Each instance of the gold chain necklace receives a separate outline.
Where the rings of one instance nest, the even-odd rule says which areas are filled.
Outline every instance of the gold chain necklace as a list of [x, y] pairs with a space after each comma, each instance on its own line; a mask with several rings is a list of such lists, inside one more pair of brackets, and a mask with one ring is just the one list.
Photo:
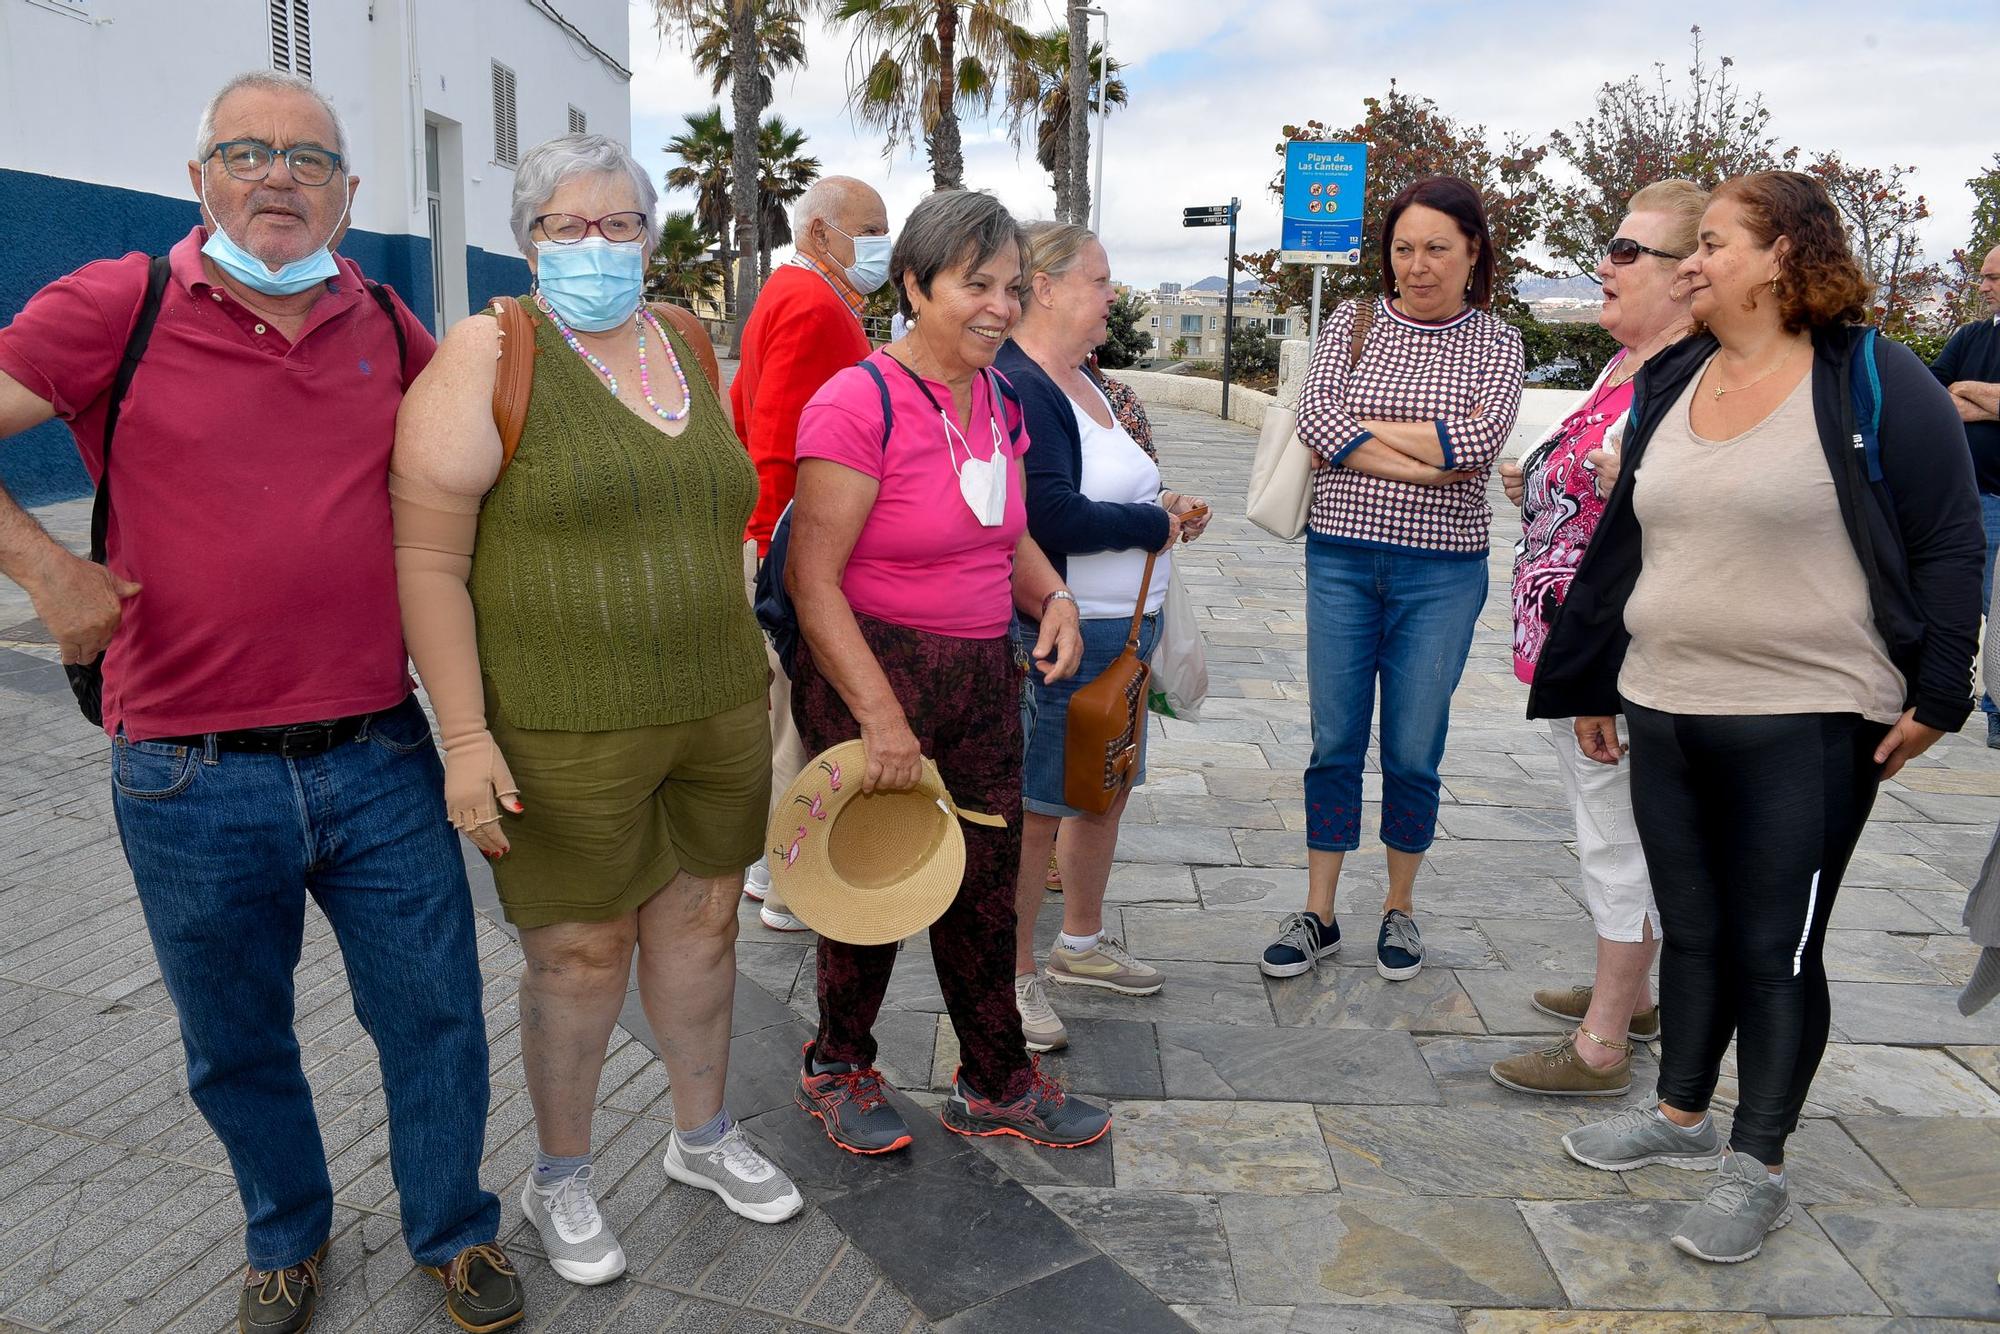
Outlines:
[[[1741, 385], [1724, 387], [1719, 384], [1712, 389], [1713, 398], [1718, 401], [1728, 392], [1739, 392], [1769, 379], [1785, 367], [1796, 353], [1800, 344], [1796, 342], [1782, 359], [1768, 371]], [[1718, 381], [1721, 376], [1717, 370]]]

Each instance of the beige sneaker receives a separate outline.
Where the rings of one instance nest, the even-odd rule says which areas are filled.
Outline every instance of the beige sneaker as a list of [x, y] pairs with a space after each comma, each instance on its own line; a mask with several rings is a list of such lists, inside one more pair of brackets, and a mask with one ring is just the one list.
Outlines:
[[1090, 949], [1081, 952], [1067, 949], [1058, 942], [1051, 948], [1046, 969], [1050, 981], [1064, 984], [1094, 986], [1133, 996], [1147, 996], [1157, 993], [1163, 985], [1163, 974], [1158, 970], [1133, 958], [1118, 939], [1105, 935]]
[[[1577, 985], [1567, 988], [1552, 988], [1535, 991], [1532, 1001], [1533, 1008], [1543, 1013], [1575, 1023], [1581, 1023], [1590, 1006], [1594, 990], [1591, 985]], [[1652, 1043], [1660, 1038], [1659, 1007], [1655, 1006], [1635, 1014], [1629, 1023], [1628, 1038]]]
[[1021, 1018], [1024, 1043], [1031, 1052], [1044, 1052], [1067, 1046], [1066, 1029], [1048, 1000], [1040, 974], [1028, 974], [1015, 977], [1017, 1008]]

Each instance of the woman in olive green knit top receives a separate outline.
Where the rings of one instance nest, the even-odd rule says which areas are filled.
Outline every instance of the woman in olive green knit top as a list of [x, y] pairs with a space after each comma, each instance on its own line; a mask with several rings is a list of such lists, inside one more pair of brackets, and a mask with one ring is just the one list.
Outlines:
[[404, 402], [391, 478], [406, 641], [439, 716], [450, 817], [492, 861], [500, 899], [527, 956], [520, 994], [521, 1051], [540, 1144], [521, 1202], [557, 1272], [577, 1283], [605, 1283], [624, 1271], [624, 1256], [590, 1191], [590, 1125], [608, 1037], [624, 1001], [635, 946], [639, 993], [669, 1073], [676, 1126], [662, 1165], [671, 1177], [715, 1192], [740, 1216], [775, 1223], [802, 1208], [800, 1193], [735, 1127], [722, 1106], [735, 972], [733, 948], [743, 869], [760, 855], [770, 773], [764, 646], [741, 583], [740, 534], [756, 500], [756, 475], [689, 343], [640, 303], [656, 196], [644, 172], [614, 140], [573, 134], [530, 150], [516, 173], [512, 223], [537, 282], [524, 301], [535, 336], [534, 384], [517, 453], [506, 463], [490, 409], [501, 339], [496, 320], [475, 316], [452, 329]]

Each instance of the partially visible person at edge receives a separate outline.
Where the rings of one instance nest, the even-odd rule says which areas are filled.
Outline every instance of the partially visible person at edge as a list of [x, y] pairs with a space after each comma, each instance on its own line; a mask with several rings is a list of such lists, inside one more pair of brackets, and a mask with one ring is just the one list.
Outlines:
[[[1529, 715], [1572, 718], [1584, 754], [1607, 766], [1622, 761], [1615, 714], [1624, 711], [1631, 755], [1633, 806], [1662, 921], [1660, 1100], [1567, 1134], [1562, 1145], [1577, 1161], [1615, 1172], [1653, 1163], [1722, 1170], [1671, 1234], [1674, 1246], [1705, 1261], [1747, 1261], [1793, 1213], [1784, 1159], [1829, 1035], [1830, 1003], [1822, 949], [1842, 877], [1880, 783], [1966, 720], [1979, 616], [1980, 527], [1972, 464], [1951, 398], [1910, 351], [1862, 328], [1871, 292], [1823, 186], [1800, 172], [1762, 172], [1719, 186], [1701, 222], [1698, 251], [1678, 269], [1704, 331], [1651, 358], [1639, 378], [1621, 477], [1537, 664]], [[1739, 1092], [1727, 1153], [1709, 1112], [1722, 1060], [1734, 1037]], [[1852, 447], [1871, 428], [1852, 399], [1855, 375], [1879, 386], [1879, 448]]]
[[[1617, 443], [1633, 400], [1633, 379], [1652, 357], [1691, 332], [1689, 284], [1675, 275], [1679, 263], [1692, 253], [1707, 193], [1689, 181], [1674, 179], [1651, 184], [1634, 195], [1596, 271], [1604, 299], [1598, 322], [1622, 344], [1585, 397], [1516, 463], [1499, 465], [1507, 495], [1522, 508], [1523, 536], [1516, 549], [1513, 582], [1515, 672], [1520, 681], [1533, 683], [1535, 663], [1618, 475]], [[1550, 720], [1561, 780], [1574, 817], [1582, 893], [1597, 935], [1594, 984], [1536, 991], [1533, 1007], [1577, 1026], [1558, 1043], [1497, 1061], [1490, 1074], [1501, 1085], [1524, 1093], [1618, 1095], [1631, 1086], [1631, 1041], [1658, 1039], [1660, 1022], [1649, 979], [1661, 926], [1633, 816], [1628, 767], [1592, 763], [1575, 745], [1573, 719]]]
[[738, 1216], [769, 1224], [792, 1216], [804, 1203], [789, 1179], [751, 1145], [724, 1107], [742, 875], [762, 844], [770, 779], [765, 652], [740, 579], [740, 539], [755, 500], [756, 476], [700, 363], [711, 354], [697, 325], [687, 335], [642, 304], [644, 268], [654, 242], [655, 188], [622, 145], [604, 135], [564, 135], [526, 151], [514, 174], [511, 227], [534, 278], [521, 304], [533, 326], [533, 384], [516, 454], [506, 463], [491, 406], [503, 333], [488, 311], [457, 323], [409, 397], [399, 424], [391, 481], [405, 637], [440, 721], [449, 819], [491, 859], [499, 899], [525, 954], [519, 1001], [523, 1069], [535, 1115], [536, 1155], [519, 1197], [553, 1269], [574, 1284], [607, 1283], [625, 1270], [623, 1249], [593, 1197], [591, 1128], [606, 1048], [633, 975], [672, 1087], [674, 1124], [661, 1165], [668, 1177], [714, 1193]]
[[[1988, 316], [1959, 327], [1930, 366], [1935, 377], [1951, 392], [1952, 404], [1961, 420], [1971, 452], [1979, 494], [1985, 545], [1982, 608], [1991, 602], [1996, 555], [2000, 553], [2000, 246], [1985, 255], [1977, 280], [1978, 291], [1987, 308]], [[1986, 745], [2000, 749], [2000, 715], [1993, 698], [1994, 680], [1989, 674], [1977, 704], [1986, 717]]]
[[[914, 786], [927, 753], [958, 804], [1004, 818], [1004, 828], [965, 826], [965, 876], [953, 902], [929, 932], [936, 972], [963, 1056], [941, 1115], [946, 1128], [968, 1135], [1016, 1135], [1043, 1145], [1071, 1147], [1094, 1142], [1109, 1128], [1110, 1112], [1065, 1094], [1026, 1051], [1013, 991], [1014, 886], [1021, 845], [1021, 680], [1008, 627], [1016, 608], [1041, 618], [1033, 666], [1049, 682], [1073, 675], [1082, 651], [1075, 601], [1026, 529], [1020, 410], [991, 363], [1019, 317], [1022, 250], [1019, 228], [997, 199], [967, 190], [928, 195], [910, 214], [895, 243], [890, 270], [910, 332], [829, 381], [809, 403], [800, 422], [798, 483], [786, 575], [802, 633], [792, 664], [794, 715], [809, 755], [859, 737], [866, 750], [863, 792]], [[910, 1144], [910, 1131], [883, 1090], [872, 1029], [899, 952], [896, 945], [859, 946], [820, 938], [817, 957], [818, 1029], [803, 1051], [798, 1099], [839, 1147], [861, 1154], [884, 1153]], [[985, 474], [992, 485], [961, 486]]]
[[202, 111], [188, 179], [202, 218], [172, 250], [159, 316], [120, 419], [109, 478], [102, 451], [110, 391], [149, 282], [145, 255], [92, 264], [42, 289], [0, 335], [0, 438], [59, 415], [112, 503], [106, 567], [70, 556], [9, 498], [0, 498], [0, 569], [26, 589], [68, 663], [90, 663], [101, 651], [114, 815], [164, 981], [179, 1017], [192, 1099], [227, 1151], [246, 1216], [247, 1273], [239, 1296], [239, 1329], [283, 1333], [313, 1320], [334, 1213], [322, 1140], [294, 1029], [294, 982], [309, 895], [333, 926], [360, 1019], [379, 1053], [403, 1237], [415, 1262], [444, 1283], [453, 1319], [495, 1329], [521, 1319], [523, 1289], [496, 1241], [500, 1205], [478, 1182], [488, 1104], [488, 1052], [469, 886], [442, 806], [437, 752], [407, 676], [392, 567], [388, 464], [403, 387], [430, 361], [434, 341], [402, 303], [334, 254], [358, 186], [337, 112], [304, 78], [257, 71], [229, 80]]
[[[773, 528], [793, 497], [796, 473], [796, 439], [800, 415], [813, 394], [836, 372], [860, 361], [871, 349], [860, 319], [864, 298], [886, 283], [891, 242], [885, 205], [873, 187], [851, 177], [833, 176], [819, 179], [795, 205], [792, 227], [797, 253], [762, 289], [744, 330], [740, 367], [729, 388], [736, 428], [758, 472], [758, 503], [744, 534], [743, 563], [747, 591], [753, 599], [757, 568], [769, 545]], [[791, 716], [789, 679], [776, 651], [767, 647], [771, 677], [772, 801], [780, 799], [807, 761]], [[808, 930], [773, 891], [767, 860], [761, 857], [746, 873], [744, 893], [759, 901], [762, 925], [779, 932]]]
[[1523, 383], [1520, 335], [1488, 312], [1495, 288], [1495, 260], [1482, 201], [1476, 188], [1454, 177], [1430, 177], [1406, 187], [1389, 205], [1380, 238], [1382, 296], [1365, 304], [1372, 321], [1358, 359], [1350, 366], [1352, 340], [1364, 302], [1343, 302], [1323, 327], [1298, 403], [1297, 431], [1316, 463], [1306, 548], [1307, 654], [1314, 752], [1304, 777], [1309, 876], [1305, 910], [1290, 915], [1259, 963], [1265, 975], [1282, 978], [1304, 974], [1341, 945], [1334, 901], [1345, 856], [1361, 843], [1363, 763], [1381, 680], [1381, 830], [1389, 879], [1375, 944], [1377, 973], [1393, 981], [1417, 976], [1425, 951], [1414, 913], [1414, 881], [1434, 835], [1450, 705], [1486, 595], [1490, 510], [1484, 482], [1513, 427]]
[[[1086, 227], [1039, 221], [1028, 226], [1020, 323], [994, 363], [1019, 392], [1030, 438], [1037, 442], [1026, 465], [1028, 531], [1077, 599], [1083, 642], [1083, 658], [1075, 675], [1053, 683], [1029, 678], [1024, 722], [1023, 841], [1016, 895], [1015, 994], [1028, 1047], [1041, 1052], [1067, 1045], [1067, 1031], [1049, 1000], [1036, 964], [1034, 932], [1059, 828], [1063, 846], [1063, 927], [1048, 955], [1047, 979], [1135, 996], [1155, 995], [1164, 983], [1160, 970], [1133, 957], [1120, 940], [1103, 932], [1102, 904], [1127, 798], [1144, 780], [1144, 738], [1132, 778], [1107, 811], [1091, 815], [1064, 803], [1066, 715], [1071, 695], [1117, 659], [1128, 639], [1148, 553], [1156, 552], [1139, 635], [1138, 656], [1149, 660], [1157, 641], [1175, 543], [1198, 536], [1208, 522], [1204, 501], [1162, 489], [1160, 467], [1131, 439], [1085, 366], [1091, 350], [1103, 342], [1115, 294], [1106, 249]], [[1022, 613], [1023, 634], [1039, 633], [1036, 617]]]

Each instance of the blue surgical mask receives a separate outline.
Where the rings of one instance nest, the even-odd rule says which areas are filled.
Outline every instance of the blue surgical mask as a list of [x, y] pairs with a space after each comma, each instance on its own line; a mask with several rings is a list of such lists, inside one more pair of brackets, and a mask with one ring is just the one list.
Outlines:
[[[217, 221], [201, 251], [227, 274], [252, 289], [268, 295], [285, 296], [297, 294], [338, 275], [339, 268], [329, 249], [331, 238], [306, 257], [286, 264], [274, 271], [236, 242]], [[337, 233], [346, 216], [345, 205], [340, 220], [336, 221], [332, 232]], [[203, 179], [201, 193], [204, 210], [208, 208]]]
[[891, 236], [851, 235], [834, 226], [833, 229], [852, 241], [855, 254], [854, 263], [844, 269], [844, 276], [857, 293], [867, 295], [881, 288], [888, 279], [893, 240]]
[[536, 289], [560, 318], [574, 329], [595, 333], [608, 331], [633, 317], [643, 299], [645, 254], [641, 241], [614, 243], [597, 236], [588, 236], [574, 243], [537, 242]]

